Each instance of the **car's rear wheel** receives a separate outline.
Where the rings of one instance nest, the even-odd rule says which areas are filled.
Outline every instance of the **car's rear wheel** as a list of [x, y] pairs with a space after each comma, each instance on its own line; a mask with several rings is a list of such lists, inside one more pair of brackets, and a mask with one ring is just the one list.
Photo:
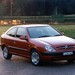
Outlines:
[[36, 66], [39, 66], [41, 63], [41, 59], [39, 53], [37, 51], [33, 50], [32, 52], [31, 50], [31, 63]]
[[6, 59], [11, 59], [12, 56], [13, 55], [8, 52], [8, 49], [9, 48], [5, 47], [3, 49], [3, 57]]

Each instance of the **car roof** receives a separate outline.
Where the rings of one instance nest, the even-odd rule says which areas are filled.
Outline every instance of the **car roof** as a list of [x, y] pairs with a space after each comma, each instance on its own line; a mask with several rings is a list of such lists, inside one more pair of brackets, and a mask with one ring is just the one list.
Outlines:
[[26, 27], [24, 28], [31, 27], [36, 27], [40, 26], [38, 27], [45, 26], [51, 26], [47, 24], [28, 24], [26, 25], [19, 25], [10, 27], [5, 33], [5, 34], [13, 28], [18, 27]]
[[28, 24], [26, 25], [18, 25], [13, 27], [32, 27], [43, 26], [51, 26], [47, 24]]

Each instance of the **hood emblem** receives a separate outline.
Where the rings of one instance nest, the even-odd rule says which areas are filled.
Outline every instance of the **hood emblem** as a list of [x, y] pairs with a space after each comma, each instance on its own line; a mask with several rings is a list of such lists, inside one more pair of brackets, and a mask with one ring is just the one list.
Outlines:
[[64, 47], [65, 49], [69, 48], [67, 45]]

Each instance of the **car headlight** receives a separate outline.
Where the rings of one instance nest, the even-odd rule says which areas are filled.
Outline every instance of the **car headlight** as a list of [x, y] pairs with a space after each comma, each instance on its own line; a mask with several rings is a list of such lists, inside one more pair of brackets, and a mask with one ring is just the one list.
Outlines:
[[45, 45], [45, 49], [50, 52], [55, 52], [56, 50], [50, 45]]

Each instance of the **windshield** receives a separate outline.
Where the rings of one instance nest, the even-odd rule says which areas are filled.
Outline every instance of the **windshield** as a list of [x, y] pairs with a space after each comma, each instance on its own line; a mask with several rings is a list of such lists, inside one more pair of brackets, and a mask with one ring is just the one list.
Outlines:
[[28, 29], [29, 35], [31, 38], [35, 38], [48, 37], [56, 36], [60, 36], [61, 34], [51, 27], [49, 26], [43, 26], [39, 27], [29, 27]]

